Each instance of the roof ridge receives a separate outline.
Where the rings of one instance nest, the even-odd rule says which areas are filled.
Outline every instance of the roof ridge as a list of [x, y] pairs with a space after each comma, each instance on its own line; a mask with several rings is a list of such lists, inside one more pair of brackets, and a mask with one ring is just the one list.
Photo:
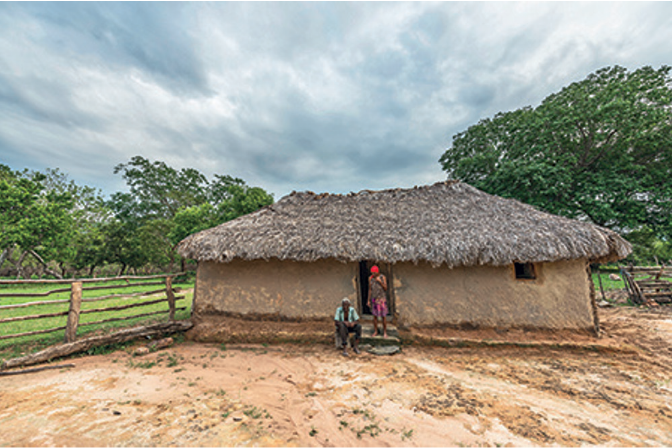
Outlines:
[[301, 196], [314, 197], [314, 199], [321, 199], [331, 197], [354, 197], [366, 194], [379, 194], [396, 192], [395, 193], [418, 190], [421, 189], [431, 189], [441, 185], [450, 186], [460, 184], [467, 185], [456, 179], [448, 179], [443, 181], [439, 181], [429, 185], [416, 185], [412, 187], [406, 188], [397, 187], [378, 190], [364, 189], [357, 192], [350, 192], [345, 194], [341, 193], [330, 193], [328, 192], [316, 193], [310, 190], [300, 191], [293, 190], [291, 193], [279, 199], [278, 202], [283, 201], [284, 199], [296, 196]]

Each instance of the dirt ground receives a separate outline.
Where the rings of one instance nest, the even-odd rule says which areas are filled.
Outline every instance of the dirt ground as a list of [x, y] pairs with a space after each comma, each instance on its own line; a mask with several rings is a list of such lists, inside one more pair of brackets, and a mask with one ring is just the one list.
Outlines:
[[[601, 337], [516, 331], [475, 332], [450, 330], [429, 330], [414, 333], [415, 342], [396, 355], [383, 357], [366, 354], [344, 358], [333, 346], [323, 342], [315, 344], [225, 344], [185, 342], [142, 357], [131, 357], [132, 347], [109, 354], [61, 361], [76, 364], [73, 368], [0, 378], [0, 446], [515, 446], [649, 446], [672, 445], [672, 308], [655, 309], [617, 308], [598, 310], [604, 332]], [[443, 346], [429, 346], [418, 343], [430, 338]]]

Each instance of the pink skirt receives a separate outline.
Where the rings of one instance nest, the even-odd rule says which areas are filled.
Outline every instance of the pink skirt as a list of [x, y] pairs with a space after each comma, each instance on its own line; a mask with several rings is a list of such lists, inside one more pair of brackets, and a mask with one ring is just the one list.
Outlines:
[[387, 305], [386, 303], [386, 299], [382, 298], [378, 298], [380, 299], [373, 299], [373, 306], [371, 311], [374, 316], [381, 317], [385, 317], [388, 313]]

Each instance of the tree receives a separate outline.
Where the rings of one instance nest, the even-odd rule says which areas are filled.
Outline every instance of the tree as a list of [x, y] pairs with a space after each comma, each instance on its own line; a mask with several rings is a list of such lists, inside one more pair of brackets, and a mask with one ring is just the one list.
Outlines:
[[[142, 240], [148, 261], [158, 265], [163, 260], [168, 260], [172, 264], [175, 258], [174, 246], [185, 237], [192, 233], [214, 226], [256, 210], [273, 202], [273, 196], [258, 187], [250, 187], [241, 179], [226, 175], [214, 175], [212, 182], [196, 169], [188, 168], [177, 170], [160, 161], [152, 162], [140, 156], [135, 156], [127, 164], [120, 164], [115, 167], [114, 172], [121, 173], [130, 188], [130, 193], [115, 193], [107, 205], [114, 211], [116, 219], [123, 223], [127, 232], [132, 233], [142, 232], [144, 236]], [[116, 244], [131, 243], [129, 239], [115, 238]], [[132, 253], [128, 247], [126, 252], [117, 251], [119, 261], [122, 253]], [[129, 262], [124, 263], [131, 266]]]
[[22, 252], [16, 265], [21, 276], [21, 267], [26, 254], [30, 254], [43, 265], [48, 272], [56, 276], [61, 276], [48, 268], [44, 258], [48, 260], [55, 254], [65, 250], [68, 244], [68, 230], [72, 228], [72, 218], [70, 214], [73, 204], [72, 196], [67, 192], [48, 191], [44, 185], [45, 175], [35, 172], [14, 172], [8, 167], [0, 165], [0, 251], [0, 265], [7, 259], [15, 247], [19, 247]]
[[61, 238], [67, 238], [67, 244], [59, 247], [57, 252], [50, 257], [58, 263], [63, 276], [65, 275], [68, 265], [77, 269], [88, 267], [91, 276], [94, 268], [102, 263], [105, 256], [100, 252], [102, 248], [101, 235], [101, 227], [112, 218], [112, 211], [106, 204], [101, 191], [91, 187], [78, 185], [65, 174], [56, 169], [46, 168], [45, 173], [44, 184], [45, 190], [62, 194], [67, 194], [72, 198], [73, 206], [70, 212], [72, 220], [72, 226], [60, 234]]
[[180, 208], [198, 205], [206, 201], [208, 194], [207, 189], [208, 183], [206, 177], [198, 171], [192, 168], [186, 168], [178, 171], [161, 161], [152, 162], [140, 156], [135, 156], [126, 164], [119, 164], [114, 169], [114, 174], [121, 173], [130, 188], [130, 196], [135, 200], [140, 211], [149, 218], [166, 218], [171, 219]]
[[511, 112], [499, 113], [491, 119], [485, 119], [454, 136], [452, 145], [438, 160], [449, 176], [466, 182], [489, 193], [518, 199], [552, 213], [593, 222], [625, 233], [637, 230], [645, 226], [669, 241], [672, 236], [672, 101], [672, 84], [669, 67], [664, 66], [657, 70], [650, 67], [644, 67], [631, 72], [624, 68], [616, 66], [602, 69], [548, 97], [537, 108], [527, 107]]

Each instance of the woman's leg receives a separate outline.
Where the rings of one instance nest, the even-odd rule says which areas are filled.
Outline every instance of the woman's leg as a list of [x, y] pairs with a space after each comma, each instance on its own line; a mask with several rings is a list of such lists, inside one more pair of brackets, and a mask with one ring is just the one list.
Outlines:
[[386, 316], [382, 316], [383, 333], [383, 337], [386, 338], [388, 337], [387, 332]]
[[376, 315], [374, 313], [373, 318], [374, 331], [372, 336], [374, 337], [378, 335], [378, 320]]

